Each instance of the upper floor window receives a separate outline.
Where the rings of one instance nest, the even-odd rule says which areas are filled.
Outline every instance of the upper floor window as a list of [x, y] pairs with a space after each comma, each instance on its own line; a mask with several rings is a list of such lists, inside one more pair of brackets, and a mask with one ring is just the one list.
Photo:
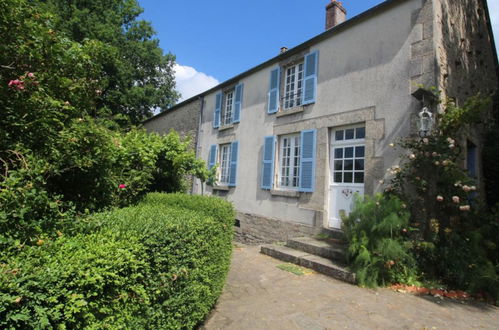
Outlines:
[[230, 90], [224, 94], [224, 106], [222, 110], [222, 125], [229, 125], [233, 123], [233, 111], [235, 98], [234, 97], [234, 90]]
[[285, 94], [283, 100], [283, 109], [286, 109], [302, 105], [303, 79], [303, 72], [304, 64], [300, 63], [289, 67], [285, 71]]
[[243, 84], [241, 83], [233, 87], [228, 89], [223, 92], [221, 91], [215, 95], [215, 107], [213, 121], [213, 127], [218, 128], [221, 126], [228, 126], [235, 123], [239, 123], [241, 114], [243, 95]]
[[279, 66], [270, 71], [270, 76], [268, 96], [267, 112], [270, 114], [300, 106], [306, 105], [316, 102], [319, 55], [318, 50], [305, 55], [303, 58], [292, 59], [293, 63], [283, 67]]

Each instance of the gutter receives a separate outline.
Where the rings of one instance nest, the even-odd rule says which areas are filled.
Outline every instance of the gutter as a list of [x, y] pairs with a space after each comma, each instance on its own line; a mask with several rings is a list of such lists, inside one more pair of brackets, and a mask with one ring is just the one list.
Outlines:
[[[387, 0], [371, 8], [320, 34], [290, 49], [284, 53], [278, 55], [242, 73], [231, 78], [208, 90], [181, 102], [170, 108], [142, 122], [144, 124], [162, 115], [178, 109], [191, 102], [195, 101], [198, 97], [203, 97], [226, 86], [230, 85], [253, 73], [273, 64], [278, 62], [303, 50], [342, 31], [349, 28], [355, 24], [359, 23], [368, 18], [390, 8], [408, 0]], [[496, 63], [497, 61], [497, 53], [496, 55]]]

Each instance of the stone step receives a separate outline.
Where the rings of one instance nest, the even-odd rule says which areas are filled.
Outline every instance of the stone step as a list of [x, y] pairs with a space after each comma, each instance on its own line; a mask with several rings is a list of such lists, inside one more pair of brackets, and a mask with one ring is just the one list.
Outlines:
[[325, 258], [337, 261], [343, 264], [347, 263], [346, 262], [346, 245], [341, 241], [334, 239], [328, 239], [322, 240], [316, 239], [312, 237], [297, 237], [299, 238], [294, 238], [287, 241], [286, 246], [294, 249], [306, 252], [306, 253], [316, 255]]
[[346, 241], [346, 237], [343, 231], [338, 229], [326, 228], [322, 228], [321, 233], [326, 235], [333, 239], [336, 239], [342, 241]]
[[315, 270], [316, 271], [343, 281], [354, 284], [356, 280], [355, 278], [355, 274], [351, 272], [347, 269], [331, 260], [318, 256], [309, 254], [303, 251], [296, 250], [286, 246], [270, 245], [263, 245], [261, 248], [261, 253], [265, 254], [283, 261], [292, 263]]

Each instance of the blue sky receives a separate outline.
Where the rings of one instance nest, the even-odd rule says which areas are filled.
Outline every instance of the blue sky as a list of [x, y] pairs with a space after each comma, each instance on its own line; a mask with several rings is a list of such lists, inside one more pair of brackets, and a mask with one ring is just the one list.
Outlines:
[[[325, 7], [330, 0], [203, 0], [173, 0], [168, 1], [152, 0], [138, 0], [144, 11], [142, 18], [151, 21], [164, 52], [170, 52], [176, 55], [178, 64], [176, 68], [177, 88], [183, 94], [183, 100], [218, 84], [277, 55], [281, 46], [291, 48], [324, 31], [325, 19]], [[382, 0], [344, 0], [343, 4], [347, 11], [348, 19], [384, 1]], [[499, 32], [499, 0], [488, 0], [496, 36]]]

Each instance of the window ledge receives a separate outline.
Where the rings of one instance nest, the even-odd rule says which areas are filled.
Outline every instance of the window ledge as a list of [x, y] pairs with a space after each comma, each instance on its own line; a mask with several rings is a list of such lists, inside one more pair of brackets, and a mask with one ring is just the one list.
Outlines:
[[233, 128], [234, 128], [235, 125], [234, 124], [230, 124], [228, 125], [220, 126], [219, 129], [219, 131], [222, 131], [227, 130]]
[[292, 197], [296, 198], [299, 197], [299, 191], [291, 190], [277, 190], [274, 189], [270, 190], [271, 195], [275, 196]]
[[212, 190], [227, 191], [231, 190], [230, 189], [230, 187], [228, 186], [220, 186], [216, 185], [218, 186], [212, 186]]
[[279, 110], [281, 111], [277, 112], [276, 117], [280, 117], [288, 115], [290, 115], [303, 112], [304, 110], [304, 106], [297, 106], [299, 107], [295, 107], [284, 110]]

